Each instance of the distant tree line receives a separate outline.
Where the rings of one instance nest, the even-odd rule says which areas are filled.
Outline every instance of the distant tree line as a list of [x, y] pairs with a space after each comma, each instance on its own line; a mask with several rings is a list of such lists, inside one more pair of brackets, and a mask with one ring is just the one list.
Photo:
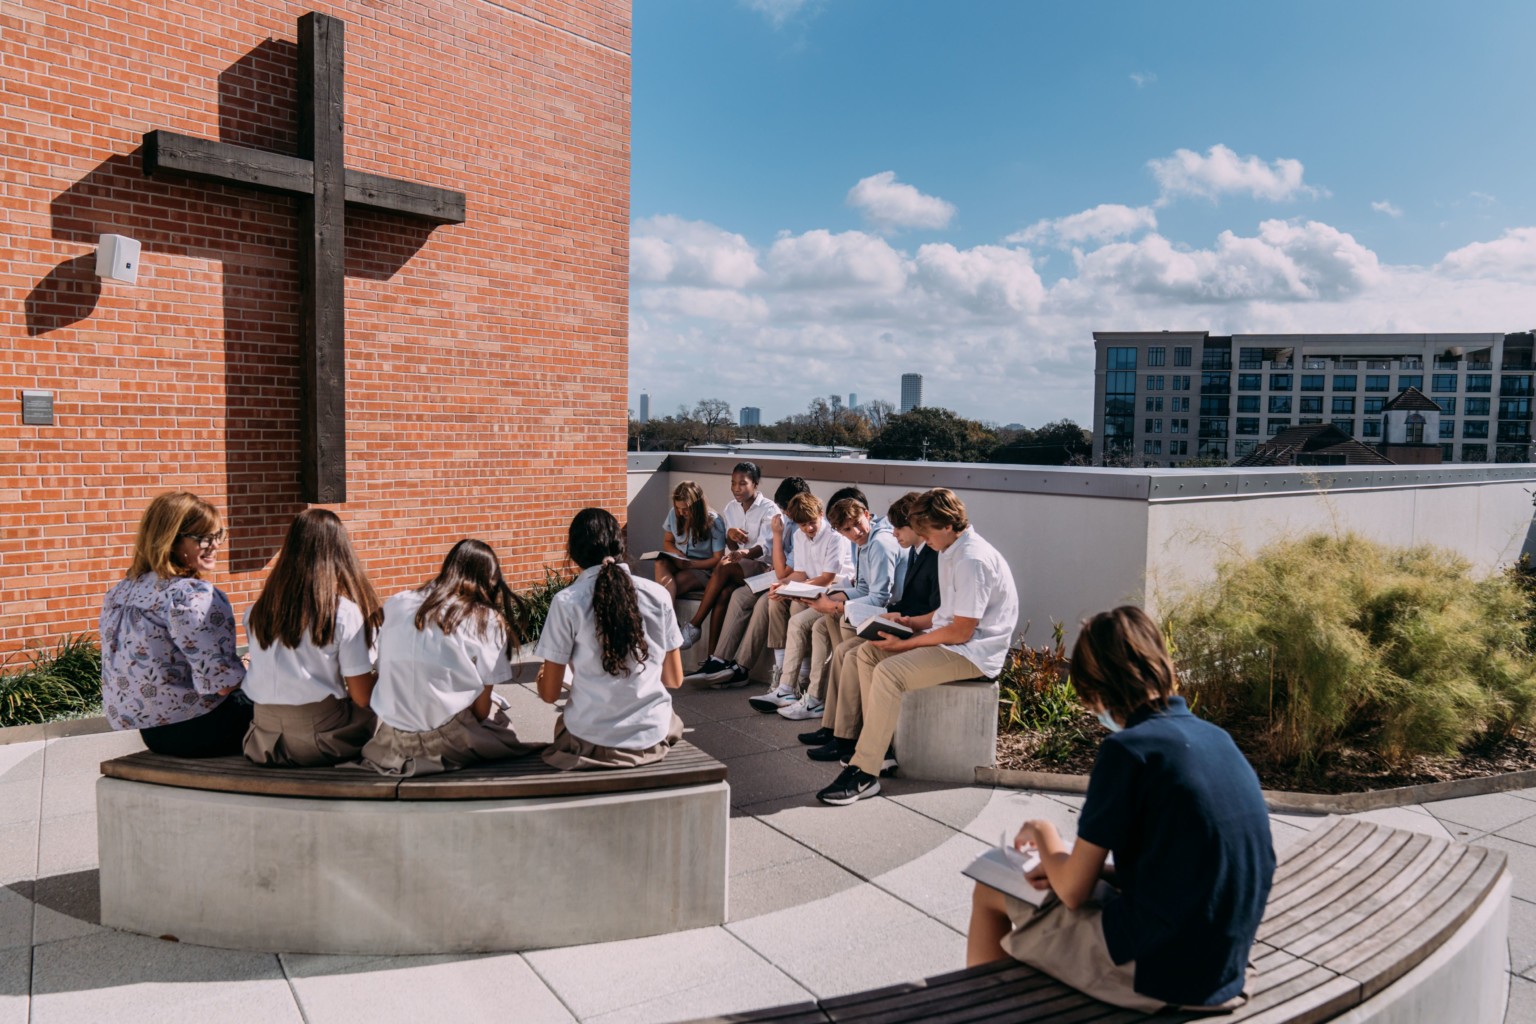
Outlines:
[[1035, 428], [1007, 428], [961, 417], [944, 408], [925, 407], [898, 414], [890, 403], [879, 399], [852, 410], [844, 405], [840, 395], [812, 399], [805, 413], [794, 414], [772, 424], [750, 427], [737, 427], [729, 404], [719, 399], [704, 399], [692, 408], [681, 406], [675, 414], [643, 422], [629, 421], [629, 448], [633, 451], [680, 451], [697, 444], [731, 442], [739, 439], [865, 448], [872, 459], [949, 462], [979, 462], [1046, 465], [1087, 465], [1092, 451], [1092, 433], [1066, 418]]

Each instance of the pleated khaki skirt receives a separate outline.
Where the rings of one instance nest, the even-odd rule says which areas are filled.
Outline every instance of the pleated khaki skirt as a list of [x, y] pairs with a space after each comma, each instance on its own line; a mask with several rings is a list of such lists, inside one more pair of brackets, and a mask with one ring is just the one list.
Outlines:
[[258, 765], [280, 767], [319, 767], [357, 760], [363, 748], [375, 732], [376, 718], [371, 710], [359, 707], [351, 701], [332, 696], [318, 702], [300, 705], [255, 704], [251, 723], [244, 737], [243, 752], [248, 759]]
[[511, 759], [540, 749], [540, 745], [520, 742], [503, 708], [493, 702], [490, 715], [483, 721], [477, 720], [471, 708], [465, 708], [439, 728], [424, 732], [399, 730], [381, 721], [373, 737], [362, 750], [363, 764], [382, 774], [405, 777], [435, 774], [485, 763]]
[[667, 735], [662, 742], [643, 749], [626, 749], [600, 746], [577, 738], [566, 729], [563, 714], [557, 718], [553, 742], [545, 749], [542, 757], [546, 763], [560, 770], [592, 770], [632, 768], [662, 760], [683, 734], [684, 724], [674, 711]]

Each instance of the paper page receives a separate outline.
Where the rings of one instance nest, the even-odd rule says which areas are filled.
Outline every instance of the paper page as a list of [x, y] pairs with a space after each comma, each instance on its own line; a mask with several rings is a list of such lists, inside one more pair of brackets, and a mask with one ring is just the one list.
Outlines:
[[781, 596], [813, 600], [823, 595], [826, 588], [799, 581], [784, 584], [775, 592]]
[[851, 627], [857, 632], [871, 619], [885, 614], [886, 608], [869, 600], [849, 600], [844, 607], [844, 613]]
[[774, 571], [770, 570], [747, 578], [743, 580], [753, 593], [761, 593], [767, 590], [778, 578]]

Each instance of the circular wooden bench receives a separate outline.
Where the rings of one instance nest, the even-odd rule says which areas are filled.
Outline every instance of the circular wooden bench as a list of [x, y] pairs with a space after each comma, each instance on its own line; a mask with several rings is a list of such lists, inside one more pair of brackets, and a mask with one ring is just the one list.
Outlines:
[[977, 1022], [1107, 1024], [1198, 1021], [1309, 1024], [1330, 1020], [1499, 1024], [1504, 1018], [1507, 987], [1507, 933], [1510, 878], [1504, 853], [1342, 818], [1321, 826], [1282, 857], [1254, 951], [1249, 1004], [1233, 1014], [1215, 1016], [1167, 1011], [1151, 1016], [1110, 1006], [1017, 962], [1006, 962], [941, 975], [918, 982], [796, 1005], [693, 1022], [697, 1024], [760, 1021], [781, 1024], [973, 1024]]
[[628, 938], [721, 924], [726, 916], [729, 797], [725, 766], [684, 741], [658, 764], [618, 771], [557, 772], [535, 756], [424, 778], [395, 779], [357, 768], [264, 769], [237, 757], [192, 761], [141, 752], [105, 762], [97, 789], [102, 924], [211, 946], [277, 952], [401, 954], [523, 950]]

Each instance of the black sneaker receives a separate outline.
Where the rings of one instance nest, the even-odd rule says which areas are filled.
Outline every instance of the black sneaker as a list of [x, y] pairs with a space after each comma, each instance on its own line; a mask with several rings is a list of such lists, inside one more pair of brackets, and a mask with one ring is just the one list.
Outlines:
[[726, 661], [711, 655], [705, 659], [696, 670], [684, 676], [684, 682], [715, 682], [714, 676], [721, 673], [728, 675], [730, 666]]
[[891, 777], [896, 775], [898, 771], [898, 765], [895, 754], [894, 745], [889, 746], [882, 763], [880, 774], [881, 777]]
[[845, 766], [852, 755], [855, 745], [853, 741], [835, 738], [826, 744], [808, 749], [807, 756], [812, 760], [822, 762], [839, 762]]
[[714, 674], [710, 680], [710, 685], [716, 689], [737, 688], [745, 685], [750, 682], [749, 670], [733, 662], [728, 662], [725, 669]]
[[799, 734], [797, 738], [800, 743], [812, 746], [821, 746], [834, 739], [833, 730], [827, 727], [821, 727], [812, 732]]
[[817, 799], [826, 804], [838, 806], [851, 804], [859, 800], [877, 795], [880, 791], [879, 779], [864, 772], [855, 766], [851, 765], [843, 769], [835, 782], [817, 793]]

